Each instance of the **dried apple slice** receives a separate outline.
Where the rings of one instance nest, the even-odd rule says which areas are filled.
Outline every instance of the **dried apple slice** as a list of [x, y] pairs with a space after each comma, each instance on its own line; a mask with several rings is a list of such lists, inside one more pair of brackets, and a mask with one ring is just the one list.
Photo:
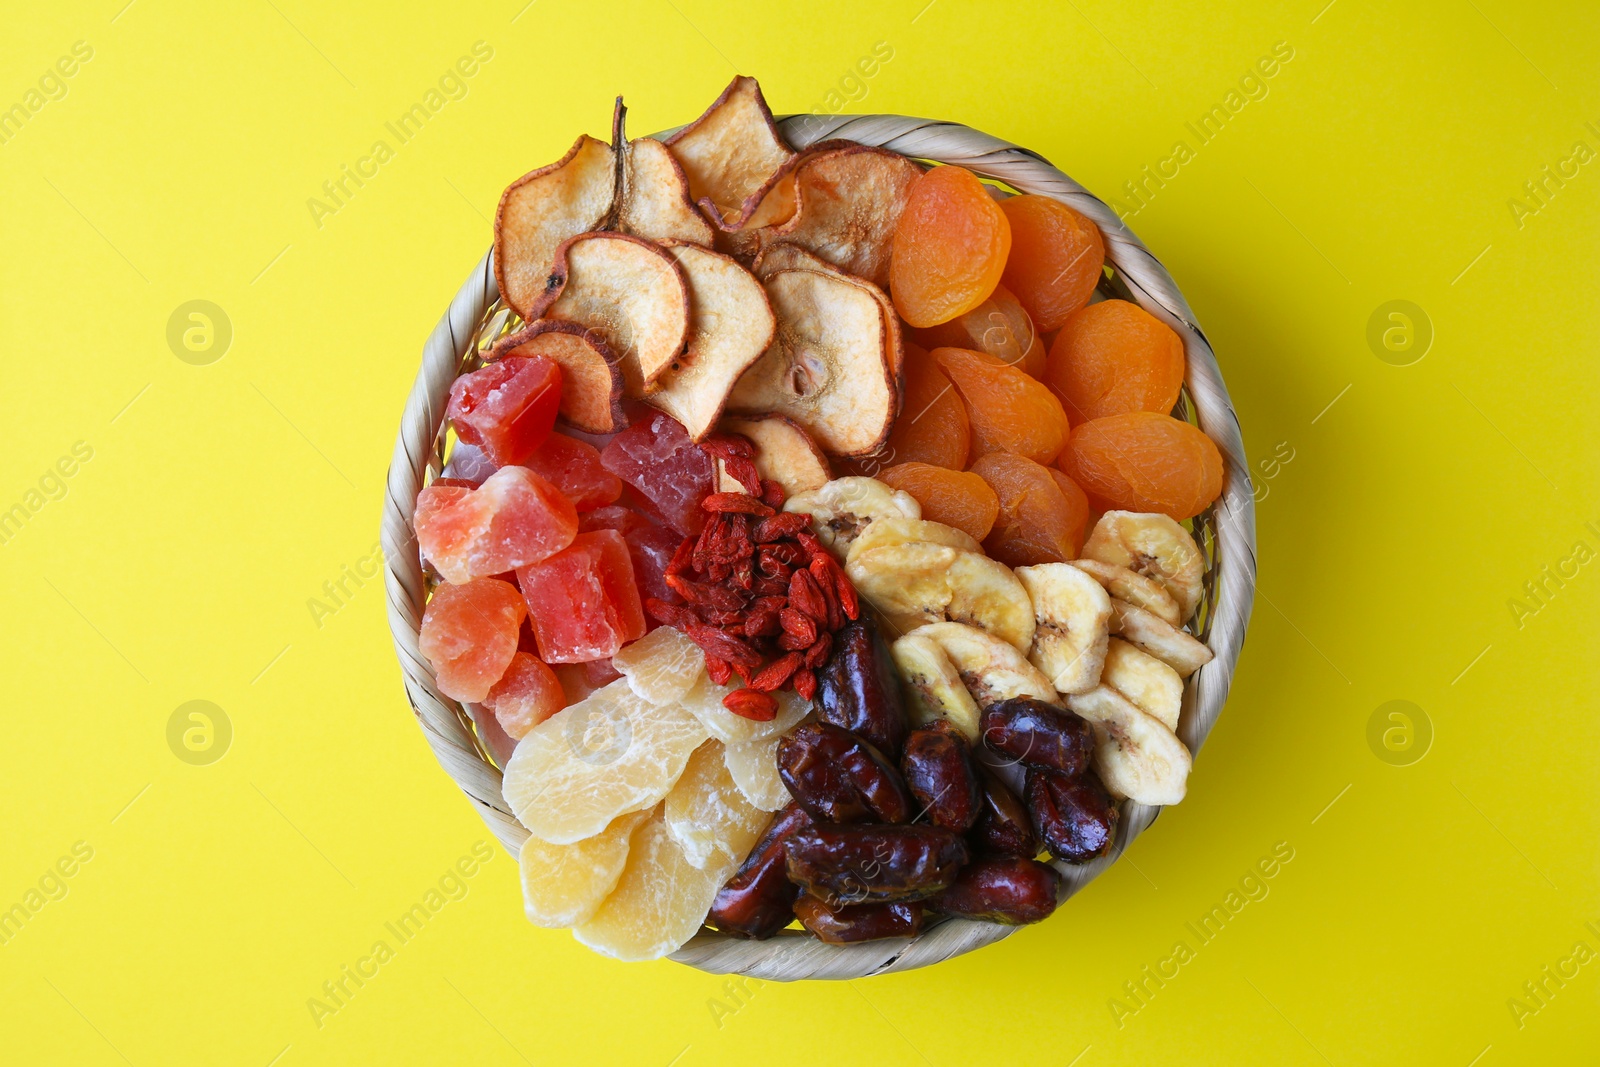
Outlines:
[[546, 319], [540, 319], [500, 339], [492, 349], [490, 358], [497, 360], [507, 355], [522, 356], [542, 355], [561, 366], [561, 396], [559, 414], [567, 425], [587, 433], [610, 434], [628, 425], [622, 403], [624, 380], [620, 361], [598, 333], [579, 323]]
[[690, 198], [688, 180], [682, 168], [664, 144], [654, 139], [642, 138], [626, 143], [617, 226], [622, 232], [655, 240], [676, 240], [710, 247], [713, 239], [712, 227]]
[[924, 171], [919, 164], [898, 153], [866, 145], [853, 145], [806, 157], [795, 172], [796, 206], [790, 219], [765, 231], [760, 238], [763, 247], [771, 241], [799, 245], [846, 272], [866, 279], [883, 289], [888, 286], [889, 260], [894, 231], [912, 184]]
[[838, 274], [807, 270], [776, 271], [764, 284], [779, 324], [774, 342], [734, 387], [727, 407], [734, 413], [777, 413], [793, 419], [832, 455], [860, 455], [870, 453], [884, 441], [898, 408], [898, 389], [893, 373], [884, 311], [870, 284]]
[[610, 146], [584, 134], [561, 160], [533, 171], [512, 183], [502, 195], [495, 218], [494, 264], [497, 283], [504, 301], [526, 320], [536, 318], [559, 247], [570, 237], [600, 228], [609, 218], [615, 197], [615, 156]]
[[[826, 484], [832, 476], [826, 455], [797, 423], [781, 415], [762, 415], [750, 417], [731, 417], [722, 419], [719, 429], [724, 432], [741, 435], [751, 440], [756, 446], [755, 464], [760, 477], [777, 482], [789, 496], [817, 489]], [[745, 492], [744, 487], [724, 472], [719, 459], [720, 490], [730, 492]]]
[[692, 244], [673, 242], [667, 248], [688, 280], [692, 325], [686, 349], [658, 377], [646, 400], [682, 423], [696, 442], [702, 439], [712, 430], [735, 383], [762, 355], [772, 341], [776, 323], [762, 283], [731, 258]]
[[688, 176], [691, 195], [709, 215], [727, 227], [736, 228], [742, 220], [755, 212], [793, 153], [781, 138], [756, 79], [738, 75], [704, 114], [664, 142]]
[[618, 357], [624, 380], [624, 396], [637, 397], [668, 367], [683, 348], [689, 325], [689, 289], [675, 258], [661, 247], [643, 239], [618, 233], [598, 232], [571, 237], [559, 250], [548, 280], [552, 299], [543, 312], [546, 318], [577, 323], [597, 334]]
[[631, 834], [651, 813], [642, 811], [621, 815], [595, 836], [565, 845], [555, 845], [530, 836], [522, 846], [519, 863], [526, 915], [534, 925], [549, 928], [565, 928], [589, 919], [617, 885], [625, 866]]

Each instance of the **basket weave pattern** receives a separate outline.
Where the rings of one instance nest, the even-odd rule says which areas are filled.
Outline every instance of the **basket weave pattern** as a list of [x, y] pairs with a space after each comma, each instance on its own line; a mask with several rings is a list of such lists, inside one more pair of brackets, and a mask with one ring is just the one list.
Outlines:
[[[807, 116], [784, 118], [779, 129], [796, 150], [833, 137], [879, 146], [916, 158], [958, 165], [1024, 193], [1051, 195], [1098, 224], [1119, 292], [1171, 326], [1184, 341], [1188, 370], [1185, 400], [1196, 422], [1218, 444], [1227, 470], [1223, 495], [1211, 511], [1197, 520], [1197, 537], [1208, 557], [1206, 588], [1196, 627], [1216, 657], [1187, 680], [1179, 738], [1196, 753], [1222, 710], [1247, 626], [1256, 582], [1254, 505], [1240, 429], [1210, 345], [1171, 276], [1110, 208], [1035, 153], [958, 124], [895, 116]], [[502, 797], [500, 772], [483, 752], [461, 705], [441, 694], [417, 643], [427, 589], [411, 522], [416, 499], [431, 469], [436, 475], [447, 394], [498, 296], [490, 253], [477, 265], [428, 339], [417, 379], [406, 404], [388, 476], [382, 524], [389, 620], [409, 699], [437, 760], [465, 792], [493, 833], [515, 856], [528, 835]], [[739, 973], [768, 980], [845, 979], [926, 966], [999, 940], [1015, 928], [951, 918], [914, 937], [835, 947], [792, 932], [758, 943], [703, 931], [670, 958], [710, 972]], [[1160, 808], [1125, 804], [1115, 849], [1107, 857], [1080, 867], [1058, 865], [1067, 897], [1103, 871], [1155, 817]]]

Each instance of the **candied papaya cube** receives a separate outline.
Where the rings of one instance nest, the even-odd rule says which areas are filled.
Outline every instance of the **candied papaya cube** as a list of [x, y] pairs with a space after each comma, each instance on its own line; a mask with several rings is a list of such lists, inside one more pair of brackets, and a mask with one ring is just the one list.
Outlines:
[[517, 651], [505, 672], [489, 691], [483, 702], [509, 737], [518, 741], [531, 729], [566, 706], [567, 701], [562, 685], [550, 667], [529, 653]]
[[622, 535], [614, 530], [598, 530], [579, 534], [567, 548], [535, 564], [516, 568], [541, 660], [549, 664], [578, 663], [612, 657], [626, 643], [644, 636], [646, 625], [628, 547]]
[[446, 413], [461, 440], [482, 449], [491, 462], [500, 467], [521, 462], [542, 444], [551, 431], [560, 403], [561, 381], [559, 365], [542, 356], [526, 357], [508, 356], [479, 370], [459, 377], [452, 385]]
[[560, 433], [552, 433], [522, 464], [559, 488], [580, 513], [614, 503], [622, 493], [622, 482], [601, 465], [600, 452], [594, 446]]
[[618, 505], [610, 505], [585, 513], [580, 519], [580, 530], [613, 529], [621, 533], [627, 543], [634, 568], [635, 578], [642, 597], [659, 599], [670, 604], [682, 604], [682, 597], [665, 582], [665, 571], [684, 537], [632, 510]]
[[635, 489], [662, 517], [665, 523], [683, 535], [698, 534], [705, 522], [700, 502], [712, 492], [715, 482], [715, 469], [713, 459], [694, 443], [683, 425], [664, 413], [653, 412], [644, 415], [614, 437], [601, 452], [601, 461], [604, 467]]
[[433, 667], [439, 691], [459, 701], [483, 701], [510, 666], [516, 652], [520, 625], [527, 610], [524, 599], [510, 583], [491, 578], [480, 578], [465, 583], [440, 585], [426, 606], [419, 636], [419, 649]]
[[495, 472], [476, 490], [454, 485], [431, 485], [420, 492], [413, 521], [422, 553], [448, 582], [459, 584], [477, 578], [498, 575], [543, 559], [571, 544], [578, 527], [577, 514], [571, 503], [556, 487], [526, 468], [511, 466]]

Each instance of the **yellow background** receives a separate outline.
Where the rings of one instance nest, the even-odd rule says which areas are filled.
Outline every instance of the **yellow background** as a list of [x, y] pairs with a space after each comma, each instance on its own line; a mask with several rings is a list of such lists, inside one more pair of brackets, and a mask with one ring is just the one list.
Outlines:
[[[423, 4], [100, 2], [6, 5], [0, 37], [0, 107], [19, 101], [78, 40], [94, 53], [0, 150], [0, 417], [6, 428], [0, 509], [19, 503], [80, 440], [94, 453], [0, 550], [7, 706], [0, 763], [0, 908], [20, 901], [80, 841], [94, 854], [0, 951], [0, 1027], [7, 1060], [21, 1063], [747, 1063], [781, 1059], [948, 1065], [1022, 1057], [1048, 1063], [1527, 1064], [1592, 1062], [1600, 1032], [1600, 957], [1560, 986], [1542, 977], [1600, 929], [1595, 562], [1519, 619], [1508, 604], [1582, 542], [1599, 552], [1596, 347], [1600, 161], [1590, 161], [1520, 221], [1509, 202], [1583, 143], [1600, 152], [1600, 21], [1592, 5], [1473, 0], [1397, 5], [1352, 0], [1225, 4], [887, 2], [512, 1]], [[487, 833], [429, 752], [406, 707], [375, 581], [317, 622], [306, 603], [372, 552], [393, 436], [423, 340], [489, 240], [488, 216], [509, 179], [559, 156], [581, 130], [604, 136], [613, 94], [626, 93], [636, 134], [692, 119], [737, 71], [758, 75], [775, 110], [893, 112], [961, 120], [1039, 151], [1105, 197], [1153, 166], [1280, 41], [1294, 57], [1129, 221], [1177, 276], [1217, 350], [1245, 432], [1261, 488], [1259, 597], [1230, 705], [1196, 765], [1190, 796], [1049, 923], [939, 968], [870, 981], [738, 988], [673, 963], [618, 965], [522, 920], [513, 861], [501, 854], [320, 1028], [306, 1006]], [[1110, 1002], [1159, 961], [1281, 841], [1294, 857], [1175, 977], [1118, 1020]], [[215, 302], [233, 324], [232, 347], [209, 366], [180, 362], [165, 339], [172, 311], [195, 298]], [[176, 759], [165, 732], [175, 708], [197, 698], [224, 708], [234, 735], [222, 760], [200, 767]], [[1366, 342], [1369, 316], [1395, 298], [1422, 307], [1435, 336], [1420, 363], [1390, 366]], [[1368, 747], [1367, 720], [1391, 699], [1415, 703], [1434, 733], [1422, 760], [1395, 767]], [[383, 131], [480, 40], [494, 55], [407, 145]], [[319, 228], [306, 203], [382, 137], [396, 154]], [[881, 41], [894, 56], [859, 84], [845, 77]], [[1549, 995], [1519, 1019], [1508, 1002], [1542, 979]]]

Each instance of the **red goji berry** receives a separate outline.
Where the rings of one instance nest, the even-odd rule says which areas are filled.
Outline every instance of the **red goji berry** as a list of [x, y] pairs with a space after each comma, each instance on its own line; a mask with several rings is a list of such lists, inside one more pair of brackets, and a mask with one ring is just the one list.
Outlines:
[[706, 660], [707, 672], [710, 679], [715, 685], [722, 686], [728, 684], [732, 676], [732, 667], [728, 662], [718, 657], [707, 655]]
[[818, 622], [827, 622], [829, 616], [826, 599], [814, 577], [808, 570], [795, 570], [791, 576], [788, 593], [790, 606], [805, 613]]
[[723, 706], [735, 714], [753, 721], [764, 722], [770, 721], [776, 717], [778, 706], [776, 699], [765, 692], [752, 688], [743, 688], [734, 691], [723, 697]]
[[647, 613], [658, 622], [681, 629], [689, 622], [695, 621], [695, 615], [687, 608], [670, 604], [657, 598], [647, 598], [644, 602], [644, 607]]
[[778, 611], [773, 610], [755, 612], [744, 621], [743, 631], [745, 638], [773, 637], [782, 632]]
[[776, 542], [793, 536], [809, 527], [810, 519], [809, 515], [801, 513], [779, 513], [764, 519], [755, 526], [754, 538], [757, 543], [764, 544]]
[[769, 664], [759, 672], [750, 682], [750, 688], [765, 692], [780, 689], [803, 664], [804, 656], [799, 652], [791, 652]]
[[744, 493], [721, 492], [711, 494], [702, 500], [701, 507], [707, 511], [717, 513], [735, 513], [758, 516], [763, 518], [771, 516], [775, 513], [774, 509], [760, 499]]
[[816, 675], [810, 669], [803, 669], [796, 672], [790, 681], [794, 689], [800, 696], [807, 700], [813, 700], [817, 687]]
[[756, 453], [754, 443], [743, 435], [731, 433], [719, 433], [705, 437], [700, 443], [700, 448], [718, 458], [725, 458], [735, 457], [753, 459]]
[[775, 481], [762, 479], [760, 483], [760, 496], [763, 502], [775, 509], [782, 507], [786, 499], [786, 493], [780, 484]]
[[740, 639], [712, 626], [692, 621], [685, 628], [684, 633], [709, 655], [714, 655], [729, 662], [734, 668], [742, 673], [758, 669], [761, 662], [760, 654]]
[[820, 633], [815, 643], [806, 652], [804, 658], [804, 667], [813, 670], [820, 669], [827, 661], [832, 649], [832, 635], [828, 633]]
[[816, 640], [818, 633], [818, 621], [805, 612], [790, 608], [785, 608], [780, 613], [780, 621], [785, 635], [794, 638], [798, 643], [793, 647], [801, 649], [809, 647]]

